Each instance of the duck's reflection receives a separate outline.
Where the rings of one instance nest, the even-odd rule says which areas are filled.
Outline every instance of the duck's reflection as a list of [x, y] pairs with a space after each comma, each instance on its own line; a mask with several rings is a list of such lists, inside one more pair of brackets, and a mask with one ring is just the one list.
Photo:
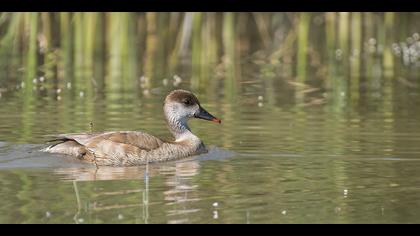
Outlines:
[[[199, 200], [197, 193], [198, 185], [193, 184], [193, 177], [199, 173], [200, 166], [198, 160], [183, 160], [183, 161], [159, 164], [150, 164], [145, 166], [122, 168], [117, 167], [85, 168], [68, 168], [58, 169], [53, 172], [66, 180], [72, 180], [78, 209], [74, 219], [76, 223], [84, 222], [81, 212], [102, 214], [102, 212], [111, 210], [122, 211], [130, 208], [141, 209], [141, 212], [136, 220], [137, 223], [149, 223], [150, 219], [149, 210], [154, 206], [162, 210], [162, 202], [163, 204], [164, 213], [168, 223], [178, 223], [189, 222], [188, 214], [200, 211], [192, 207], [190, 203]], [[133, 189], [133, 185], [129, 185], [125, 189], [120, 185], [116, 191], [115, 185], [104, 185], [103, 182], [110, 180], [126, 180], [132, 182], [132, 180], [139, 180], [139, 187]], [[95, 192], [83, 197], [81, 187], [86, 183], [102, 183]], [[128, 203], [123, 198], [130, 194], [139, 194], [138, 200], [134, 203], [131, 199]], [[150, 198], [151, 195], [156, 196], [156, 192], [163, 193], [163, 200]], [[98, 199], [102, 200], [106, 198], [106, 205], [100, 203]], [[83, 199], [89, 199], [87, 203]], [[163, 177], [163, 181], [159, 180]]]

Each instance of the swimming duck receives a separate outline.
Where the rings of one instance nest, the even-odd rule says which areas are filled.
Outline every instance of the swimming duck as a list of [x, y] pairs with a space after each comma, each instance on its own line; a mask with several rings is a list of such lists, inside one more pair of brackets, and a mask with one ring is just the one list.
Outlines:
[[189, 118], [197, 118], [211, 121], [221, 123], [221, 120], [208, 113], [200, 104], [199, 100], [192, 92], [184, 90], [174, 90], [166, 96], [164, 103], [164, 112], [168, 128], [174, 137], [175, 141], [165, 141], [144, 132], [132, 131], [126, 131], [95, 133], [67, 134], [58, 135], [55, 139], [56, 143], [44, 149], [44, 152], [65, 154], [75, 156], [81, 160], [99, 165], [110, 166], [128, 166], [143, 165], [147, 163], [169, 161], [183, 158], [208, 152], [203, 143], [196, 135], [194, 135], [188, 125]]

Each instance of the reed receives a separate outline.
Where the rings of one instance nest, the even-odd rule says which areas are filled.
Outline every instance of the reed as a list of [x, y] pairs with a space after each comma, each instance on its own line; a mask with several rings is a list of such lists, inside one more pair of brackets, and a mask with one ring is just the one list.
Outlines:
[[362, 41], [362, 31], [361, 33], [362, 28], [361, 13], [357, 12], [351, 14], [351, 41], [350, 64], [350, 92], [351, 100], [352, 104], [356, 105], [359, 100], [360, 79], [361, 61], [360, 63], [362, 49], [361, 45]]
[[224, 13], [223, 20], [223, 45], [224, 49], [223, 62], [225, 73], [224, 79], [225, 95], [228, 100], [233, 101], [236, 94], [237, 94], [238, 88], [236, 83], [237, 69], [235, 65], [236, 60], [235, 45], [235, 39], [236, 35], [235, 28], [235, 15], [232, 13]]
[[[349, 93], [351, 104], [356, 104], [360, 97], [361, 86], [366, 82], [371, 89], [376, 85], [384, 85], [383, 80], [397, 76], [416, 78], [419, 66], [405, 66], [402, 59], [393, 54], [392, 44], [402, 42], [416, 32], [415, 22], [420, 17], [417, 13], [233, 13], [49, 13], [0, 13], [0, 66], [4, 71], [0, 77], [4, 84], [26, 84], [25, 92], [32, 94], [34, 90], [32, 79], [42, 76], [46, 79], [44, 85], [47, 89], [64, 88], [71, 84], [70, 94], [76, 96], [83, 92], [92, 97], [118, 90], [136, 90], [140, 94], [148, 94], [151, 90], [166, 83], [172, 85], [174, 74], [183, 75], [182, 85], [211, 95], [222, 86], [225, 96], [233, 99], [241, 90], [242, 71], [249, 70], [241, 65], [255, 61], [262, 78], [270, 78], [270, 84], [280, 80], [291, 80], [295, 77], [298, 83], [315, 84], [334, 94]], [[296, 103], [304, 103], [305, 97], [296, 97]], [[332, 100], [342, 99], [337, 94]], [[324, 30], [324, 37], [318, 34]], [[143, 75], [144, 82], [138, 82]]]

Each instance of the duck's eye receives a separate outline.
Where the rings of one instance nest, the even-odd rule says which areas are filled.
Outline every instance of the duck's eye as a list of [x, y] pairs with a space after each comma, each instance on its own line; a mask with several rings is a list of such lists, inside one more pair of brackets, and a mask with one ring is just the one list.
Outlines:
[[183, 103], [188, 106], [192, 105], [192, 101], [189, 99], [185, 99], [184, 98]]

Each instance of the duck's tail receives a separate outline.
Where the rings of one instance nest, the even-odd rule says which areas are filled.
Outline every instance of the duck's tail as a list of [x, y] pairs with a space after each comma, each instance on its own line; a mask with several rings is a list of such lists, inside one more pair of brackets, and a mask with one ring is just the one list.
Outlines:
[[73, 140], [61, 138], [59, 139], [52, 140], [49, 142], [58, 142], [45, 148], [40, 150], [40, 151], [44, 152], [53, 153], [63, 154], [75, 156], [80, 157], [85, 155], [87, 151], [85, 147], [77, 142]]

